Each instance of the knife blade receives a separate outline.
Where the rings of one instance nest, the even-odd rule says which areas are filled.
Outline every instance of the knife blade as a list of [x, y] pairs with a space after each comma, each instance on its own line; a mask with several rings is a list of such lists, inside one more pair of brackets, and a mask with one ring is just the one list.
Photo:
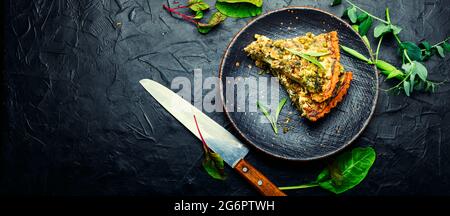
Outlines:
[[227, 130], [191, 104], [176, 93], [155, 81], [147, 79], [143, 79], [139, 81], [146, 91], [173, 116], [200, 140], [200, 136], [195, 125], [194, 116], [195, 115], [204, 139], [210, 149], [219, 154], [227, 164], [236, 170], [240, 174], [246, 178], [258, 191], [264, 195], [275, 196], [285, 196], [285, 194], [281, 191], [268, 179], [251, 165], [243, 159], [249, 152], [248, 148], [243, 144], [233, 135]]

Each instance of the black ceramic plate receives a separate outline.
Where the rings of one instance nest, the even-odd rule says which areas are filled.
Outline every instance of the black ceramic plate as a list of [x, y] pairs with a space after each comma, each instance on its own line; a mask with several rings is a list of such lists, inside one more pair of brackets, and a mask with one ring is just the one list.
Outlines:
[[[260, 69], [254, 66], [254, 62], [244, 53], [243, 48], [252, 42], [255, 34], [261, 34], [273, 39], [294, 37], [309, 32], [316, 34], [337, 30], [340, 44], [348, 46], [358, 51], [366, 56], [370, 56], [369, 51], [359, 35], [349, 25], [339, 18], [327, 12], [312, 8], [300, 7], [290, 7], [270, 12], [255, 19], [238, 32], [229, 45], [222, 60], [219, 71], [221, 81], [222, 101], [233, 105], [225, 108], [226, 115], [242, 138], [258, 149], [270, 155], [287, 160], [304, 161], [322, 158], [333, 154], [343, 149], [356, 139], [367, 125], [374, 111], [378, 94], [378, 79], [375, 67], [366, 64], [349, 56], [341, 50], [341, 63], [347, 71], [353, 71], [353, 79], [347, 95], [342, 102], [325, 117], [313, 123], [299, 116], [299, 112], [288, 100], [279, 117], [279, 122], [284, 121], [287, 117], [292, 118], [287, 127], [291, 127], [287, 133], [283, 133], [283, 123], [279, 128], [279, 134], [275, 135], [269, 123], [261, 123], [263, 116], [261, 112], [251, 112], [247, 105], [247, 110], [238, 109], [237, 104], [224, 99], [226, 88], [226, 77], [253, 77], [258, 78], [271, 75], [258, 75]], [[280, 98], [288, 97], [284, 89], [280, 86]], [[247, 97], [250, 91], [245, 91]], [[235, 97], [238, 91], [234, 91]], [[267, 88], [271, 85], [269, 81]]]

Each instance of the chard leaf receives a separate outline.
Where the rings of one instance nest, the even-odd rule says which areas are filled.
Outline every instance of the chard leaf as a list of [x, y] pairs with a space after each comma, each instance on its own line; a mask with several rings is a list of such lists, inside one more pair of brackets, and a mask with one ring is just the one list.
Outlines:
[[357, 185], [366, 177], [369, 170], [375, 161], [376, 155], [375, 151], [370, 147], [363, 148], [359, 147], [347, 152], [346, 152], [339, 156], [337, 158], [331, 165], [320, 173], [316, 181], [319, 186], [332, 192], [338, 194], [342, 193], [352, 188]]
[[202, 0], [189, 0], [188, 3], [189, 8], [194, 11], [197, 12], [207, 10], [211, 7], [210, 6]]
[[205, 157], [202, 163], [202, 165], [208, 174], [215, 179], [224, 180], [225, 178], [224, 166], [224, 162], [220, 155], [211, 151], [208, 147], [203, 137], [201, 132], [195, 115], [194, 114], [194, 119], [196, 126], [197, 129], [200, 136], [205, 154]]
[[216, 5], [216, 9], [226, 16], [236, 18], [245, 18], [249, 17], [256, 16], [262, 13], [262, 7], [259, 7], [254, 4], [248, 3], [231, 3], [219, 1], [217, 1], [215, 7]]
[[202, 165], [208, 174], [215, 179], [221, 180], [225, 180], [226, 176], [224, 170], [224, 162], [222, 158], [221, 158], [219, 154], [209, 151], [205, 154], [205, 158], [202, 163]]
[[444, 58], [445, 57], [444, 50], [441, 46], [437, 46], [435, 47], [437, 51], [440, 56], [440, 57]]
[[341, 4], [342, 2], [342, 0], [333, 0], [333, 3], [332, 1], [331, 6], [336, 6]]
[[340, 194], [358, 185], [367, 175], [376, 158], [376, 154], [373, 148], [369, 147], [364, 148], [362, 147], [358, 147], [350, 151], [345, 152], [337, 157], [329, 166], [320, 172], [315, 182], [296, 186], [281, 187], [278, 189], [282, 190], [297, 189], [315, 187], [319, 186], [336, 194]]
[[194, 19], [202, 19], [204, 15], [203, 11], [196, 11], [196, 15], [195, 15]]
[[255, 5], [257, 7], [262, 7], [263, 3], [263, 0], [217, 0], [217, 2], [235, 3], [249, 3]]
[[207, 24], [203, 23], [198, 23], [197, 26], [199, 32], [205, 34], [212, 30], [213, 28], [214, 27], [218, 25], [228, 17], [219, 12], [217, 12], [213, 14]]
[[324, 69], [323, 65], [312, 56], [308, 55], [304, 53], [299, 52], [295, 50], [289, 49], [285, 49], [287, 50], [293, 54], [298, 56], [314, 64], [320, 68], [320, 69], [324, 70]]

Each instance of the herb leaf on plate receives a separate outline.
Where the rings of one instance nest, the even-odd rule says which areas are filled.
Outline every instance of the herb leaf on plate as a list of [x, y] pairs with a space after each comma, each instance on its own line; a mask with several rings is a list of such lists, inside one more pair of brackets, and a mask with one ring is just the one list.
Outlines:
[[320, 69], [324, 70], [324, 66], [312, 56], [305, 53], [300, 52], [295, 50], [286, 48], [287, 51], [291, 52], [291, 53], [300, 57], [314, 64], [320, 68]]
[[276, 111], [274, 116], [271, 115], [272, 112], [269, 112], [267, 108], [258, 101], [257, 102], [257, 106], [263, 114], [269, 121], [275, 134], [278, 134], [278, 129], [277, 124], [279, 115], [287, 100], [287, 98], [283, 98], [279, 103]]

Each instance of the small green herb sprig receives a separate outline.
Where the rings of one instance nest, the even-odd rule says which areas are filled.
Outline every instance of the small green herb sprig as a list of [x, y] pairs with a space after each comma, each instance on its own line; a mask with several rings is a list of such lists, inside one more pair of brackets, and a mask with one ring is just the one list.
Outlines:
[[324, 70], [324, 66], [316, 59], [313, 57], [318, 57], [323, 56], [329, 54], [328, 52], [307, 52], [303, 53], [295, 50], [286, 48], [287, 51], [291, 52], [291, 53], [300, 57], [314, 64], [320, 68], [320, 69]]
[[367, 175], [376, 158], [376, 154], [373, 148], [369, 147], [361, 148], [363, 147], [357, 147], [350, 151], [345, 152], [337, 157], [332, 163], [319, 174], [314, 182], [306, 184], [295, 186], [280, 187], [279, 190], [289, 190], [316, 187], [320, 187], [336, 194], [340, 194], [358, 185]]
[[[389, 8], [385, 8], [386, 20], [378, 17], [364, 10], [348, 0], [344, 0], [350, 5], [344, 12], [343, 17], [348, 17], [353, 27], [360, 35], [373, 53], [370, 47], [370, 43], [366, 35], [369, 31], [375, 19], [379, 23], [373, 30], [374, 37], [378, 39], [378, 43], [375, 54], [375, 59], [371, 60], [349, 47], [341, 46], [343, 50], [354, 57], [367, 63], [376, 65], [380, 72], [386, 76], [386, 79], [396, 78], [399, 82], [394, 86], [386, 90], [389, 91], [398, 91], [403, 90], [408, 97], [415, 90], [429, 92], [435, 92], [436, 86], [441, 83], [434, 82], [428, 79], [428, 71], [425, 65], [421, 63], [437, 53], [440, 57], [444, 58], [446, 52], [450, 52], [450, 44], [448, 43], [449, 37], [442, 41], [432, 45], [427, 41], [423, 41], [418, 44], [408, 41], [401, 41], [399, 35], [402, 30], [402, 28], [392, 23], [390, 17]], [[402, 66], [400, 70], [391, 64], [378, 58], [383, 38], [388, 35], [392, 35], [395, 39], [398, 45], [398, 53], [402, 61]], [[333, 1], [332, 6], [340, 4], [343, 1]]]
[[[215, 4], [216, 12], [212, 15], [207, 23], [199, 22], [203, 18], [206, 11], [210, 10], [210, 6], [202, 0], [189, 0], [186, 5], [182, 5], [175, 7], [170, 7], [164, 4], [163, 3], [163, 8], [170, 13], [178, 15], [181, 18], [196, 25], [199, 32], [205, 34], [209, 32], [216, 26], [225, 21], [227, 17], [238, 18], [244, 18], [249, 17], [256, 16], [262, 13], [263, 0], [217, 0]], [[179, 12], [183, 9], [189, 9], [195, 14], [191, 15]]]
[[258, 101], [257, 100], [257, 105], [260, 110], [269, 121], [275, 134], [278, 134], [278, 128], [277, 123], [279, 115], [287, 100], [287, 98], [283, 98], [279, 103], [277, 109], [275, 113], [275, 116], [272, 116], [268, 109]]

